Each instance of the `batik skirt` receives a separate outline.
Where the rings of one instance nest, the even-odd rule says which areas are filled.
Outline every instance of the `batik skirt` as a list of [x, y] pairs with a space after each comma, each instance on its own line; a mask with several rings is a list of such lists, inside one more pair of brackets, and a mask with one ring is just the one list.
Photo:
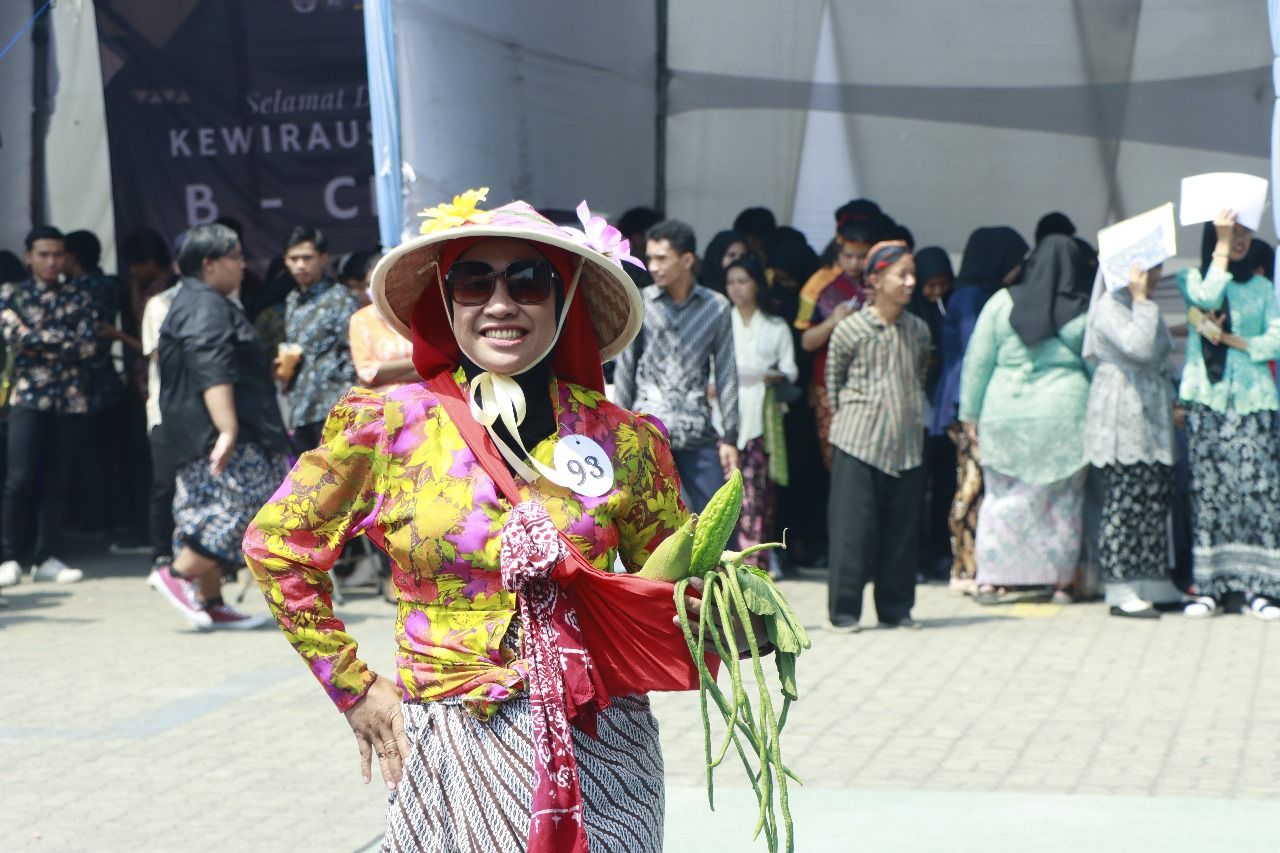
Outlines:
[[[763, 437], [758, 437], [749, 441], [740, 455], [740, 465], [744, 482], [744, 498], [737, 530], [738, 534], [737, 547], [742, 550], [767, 541], [773, 541], [777, 501], [777, 486], [769, 476], [769, 459], [765, 451]], [[746, 562], [760, 568], [766, 568], [769, 564], [769, 551], [759, 551], [745, 557]]]
[[826, 386], [815, 383], [809, 387], [808, 398], [815, 417], [819, 447], [825, 467], [829, 472], [832, 468], [833, 450], [829, 438], [831, 425], [834, 418], [834, 409]]
[[955, 445], [957, 465], [956, 481], [957, 485], [949, 516], [953, 557], [952, 568], [952, 586], [962, 587], [972, 586], [976, 573], [976, 535], [979, 512], [983, 497], [983, 470], [980, 465], [977, 446], [968, 436], [962, 424], [953, 423], [946, 432]]
[[[402, 704], [409, 749], [401, 782], [388, 799], [387, 826], [381, 850], [403, 853], [516, 853], [527, 848], [534, 779], [534, 751], [531, 710], [527, 695], [505, 701], [491, 721], [483, 722], [470, 715], [460, 702], [446, 701]], [[664, 807], [664, 771], [657, 724], [646, 697], [614, 697], [611, 706], [599, 715], [596, 740], [574, 729], [573, 742], [584, 806], [584, 819], [592, 853], [662, 850]]]
[[249, 523], [280, 486], [289, 470], [285, 455], [268, 453], [256, 444], [244, 444], [236, 447], [225, 470], [218, 477], [210, 473], [208, 460], [204, 458], [193, 460], [178, 467], [175, 480], [175, 493], [173, 505], [175, 555], [182, 547], [188, 547], [207, 558], [237, 565], [242, 565], [242, 541]]
[[1221, 413], [1194, 403], [1187, 407], [1191, 488], [1193, 551], [1193, 584], [1197, 594], [1219, 596], [1231, 591], [1280, 598], [1280, 439], [1275, 431], [1274, 412], [1258, 412], [1242, 416], [1232, 411]]
[[1153, 462], [1124, 465], [1114, 464], [1104, 467], [1105, 487], [1098, 538], [1098, 560], [1108, 604], [1117, 605], [1136, 599], [1157, 603], [1177, 601], [1182, 595], [1171, 582], [1169, 573], [1170, 553], [1168, 531], [1168, 516], [1173, 492], [1173, 471], [1171, 466]]
[[985, 492], [978, 517], [976, 536], [977, 584], [1001, 587], [1020, 586], [1063, 586], [1072, 583], [1077, 570], [1081, 552], [1083, 532], [1084, 489], [1087, 470], [1083, 468], [1072, 476], [1047, 484], [1032, 484], [984, 465], [983, 478]]

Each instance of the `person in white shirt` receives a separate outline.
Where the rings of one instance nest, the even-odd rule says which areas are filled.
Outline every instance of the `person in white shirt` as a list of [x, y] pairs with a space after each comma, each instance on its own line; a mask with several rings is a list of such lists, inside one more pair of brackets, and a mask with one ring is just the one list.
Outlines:
[[146, 300], [141, 324], [140, 335], [143, 354], [148, 360], [146, 420], [152, 464], [152, 482], [149, 505], [149, 537], [151, 541], [153, 568], [169, 566], [172, 560], [172, 537], [174, 526], [172, 507], [175, 490], [176, 469], [163, 431], [159, 404], [160, 384], [158, 347], [161, 328], [176, 294], [182, 285], [180, 280]]
[[[732, 325], [739, 386], [737, 403], [739, 414], [738, 449], [744, 481], [744, 503], [738, 526], [738, 548], [744, 549], [774, 537], [777, 486], [787, 484], [786, 446], [782, 425], [783, 408], [777, 393], [780, 383], [794, 383], [798, 375], [791, 332], [786, 322], [764, 311], [760, 297], [768, 290], [765, 270], [752, 254], [730, 262], [725, 271], [726, 294], [732, 304]], [[779, 575], [775, 551], [762, 551], [748, 556], [746, 561]]]

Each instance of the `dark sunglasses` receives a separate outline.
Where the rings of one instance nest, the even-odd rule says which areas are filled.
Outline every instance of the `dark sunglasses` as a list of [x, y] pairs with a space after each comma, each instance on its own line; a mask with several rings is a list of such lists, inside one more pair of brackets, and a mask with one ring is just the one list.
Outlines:
[[503, 271], [494, 270], [489, 264], [478, 261], [459, 261], [453, 264], [445, 277], [445, 282], [453, 302], [465, 306], [477, 306], [486, 304], [493, 295], [499, 276], [505, 280], [508, 293], [515, 302], [528, 305], [542, 303], [551, 295], [553, 288], [561, 284], [561, 278], [552, 265], [546, 260], [520, 260], [512, 263]]

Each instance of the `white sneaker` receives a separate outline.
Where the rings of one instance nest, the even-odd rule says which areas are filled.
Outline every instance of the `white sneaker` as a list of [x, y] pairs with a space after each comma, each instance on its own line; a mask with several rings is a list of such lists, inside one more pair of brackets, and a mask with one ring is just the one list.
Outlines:
[[1262, 596], [1254, 596], [1248, 603], [1243, 612], [1249, 615], [1264, 621], [1280, 621], [1280, 606], [1275, 605], [1268, 599]]
[[51, 581], [64, 584], [78, 582], [83, 578], [83, 571], [70, 567], [54, 556], [50, 556], [44, 562], [32, 567], [31, 574], [33, 581]]
[[20, 581], [23, 572], [19, 563], [14, 560], [7, 560], [0, 564], [0, 587], [17, 585]]
[[376, 583], [381, 566], [381, 562], [375, 553], [356, 558], [353, 572], [345, 578], [340, 580], [340, 586], [344, 589], [373, 585]]

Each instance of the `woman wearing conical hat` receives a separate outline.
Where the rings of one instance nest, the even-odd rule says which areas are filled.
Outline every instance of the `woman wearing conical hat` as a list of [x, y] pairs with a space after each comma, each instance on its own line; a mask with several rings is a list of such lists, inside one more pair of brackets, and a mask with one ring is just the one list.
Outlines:
[[[481, 211], [482, 190], [429, 210], [423, 235], [388, 252], [373, 274], [373, 298], [390, 325], [413, 342], [413, 361], [423, 380], [380, 395], [356, 388], [331, 412], [320, 447], [304, 456], [245, 536], [245, 554], [283, 631], [351, 724], [360, 748], [367, 782], [374, 753], [390, 790], [386, 843], [396, 849], [659, 850], [662, 838], [663, 768], [657, 732], [645, 691], [694, 687], [698, 683], [674, 617], [670, 585], [612, 573], [616, 557], [632, 572], [687, 516], [665, 430], [656, 421], [615, 406], [605, 398], [601, 365], [636, 337], [643, 314], [638, 292], [621, 267], [630, 246], [581, 205], [582, 230], [557, 227], [521, 201]], [[348, 538], [364, 535], [390, 555], [398, 603], [396, 677], [375, 676], [331, 608], [328, 570]]]

